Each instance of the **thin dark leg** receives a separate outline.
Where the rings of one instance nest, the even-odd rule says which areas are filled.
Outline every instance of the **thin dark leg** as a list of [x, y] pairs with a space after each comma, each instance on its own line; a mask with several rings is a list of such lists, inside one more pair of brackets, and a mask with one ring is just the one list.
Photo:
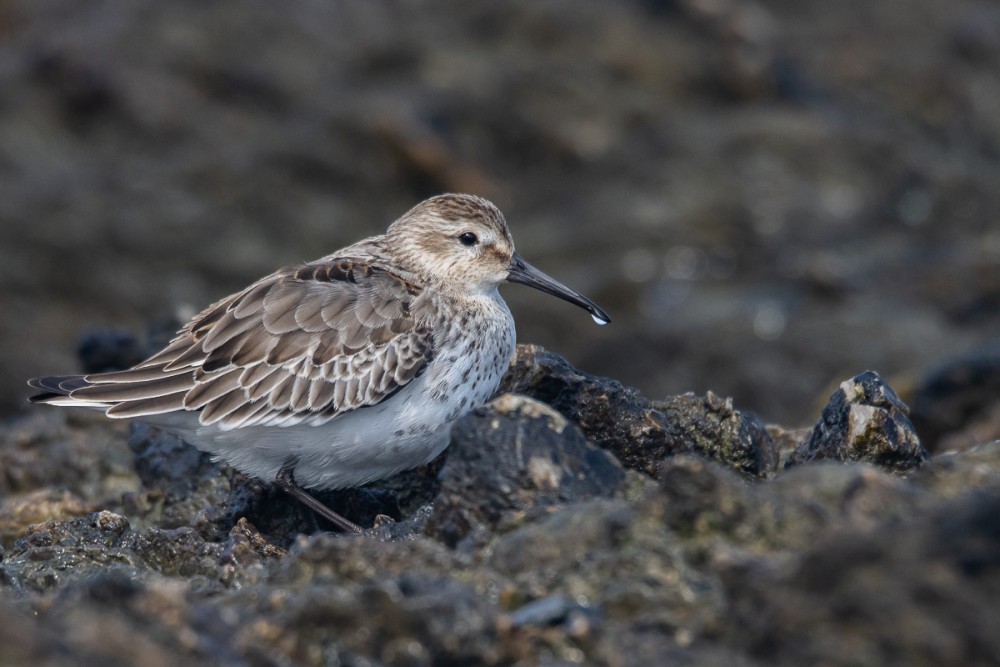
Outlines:
[[296, 483], [294, 477], [294, 469], [298, 462], [297, 457], [290, 457], [285, 462], [275, 478], [275, 483], [287, 493], [312, 510], [346, 532], [361, 533], [363, 529], [359, 526], [335, 512], [314, 498]]

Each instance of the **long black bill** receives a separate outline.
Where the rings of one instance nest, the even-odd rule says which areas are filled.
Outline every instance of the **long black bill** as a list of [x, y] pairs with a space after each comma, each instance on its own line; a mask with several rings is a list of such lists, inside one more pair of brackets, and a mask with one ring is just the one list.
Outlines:
[[568, 287], [526, 262], [522, 257], [515, 253], [508, 268], [507, 281], [524, 284], [565, 300], [583, 308], [589, 312], [596, 323], [603, 325], [610, 322], [610, 316], [592, 301], [576, 291]]

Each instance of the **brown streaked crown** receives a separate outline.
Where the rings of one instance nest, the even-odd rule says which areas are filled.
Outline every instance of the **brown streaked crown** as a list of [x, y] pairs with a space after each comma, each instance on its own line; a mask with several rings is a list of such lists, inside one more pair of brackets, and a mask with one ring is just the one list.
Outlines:
[[[504, 216], [494, 204], [479, 197], [461, 194], [447, 194], [431, 198], [417, 205], [390, 226], [385, 236], [386, 243], [395, 260], [420, 277], [423, 281], [449, 291], [476, 292], [494, 288], [506, 279], [506, 272], [514, 253], [514, 244]], [[464, 234], [475, 234], [476, 242], [470, 246], [464, 245], [459, 238]]]

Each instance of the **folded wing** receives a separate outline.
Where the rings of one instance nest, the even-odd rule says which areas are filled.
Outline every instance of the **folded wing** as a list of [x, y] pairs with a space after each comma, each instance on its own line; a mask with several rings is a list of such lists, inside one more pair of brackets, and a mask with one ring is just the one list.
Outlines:
[[433, 331], [427, 316], [431, 304], [419, 287], [363, 259], [337, 258], [278, 272], [215, 304], [194, 318], [165, 349], [131, 369], [95, 375], [41, 378], [32, 385], [45, 391], [32, 400], [104, 408], [111, 418], [143, 417], [178, 411], [199, 411], [199, 421], [226, 429], [255, 425], [318, 424], [355, 409], [377, 404], [399, 391], [421, 373], [433, 355]]

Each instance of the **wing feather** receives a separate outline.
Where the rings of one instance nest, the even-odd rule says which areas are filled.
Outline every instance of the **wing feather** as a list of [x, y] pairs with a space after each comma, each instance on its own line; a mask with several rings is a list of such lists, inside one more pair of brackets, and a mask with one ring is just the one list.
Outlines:
[[[248, 398], [255, 401], [259, 399], [266, 398], [280, 384], [288, 377], [288, 373], [283, 371], [278, 367], [270, 367], [274, 371], [265, 377], [257, 383], [253, 385], [244, 384], [248, 389]], [[257, 365], [261, 367], [269, 367], [264, 363]]]
[[419, 376], [433, 355], [434, 304], [417, 286], [381, 267], [373, 257], [363, 258], [328, 258], [304, 266], [278, 272], [209, 307], [185, 326], [166, 348], [130, 370], [88, 376], [62, 391], [75, 401], [111, 404], [106, 413], [114, 417], [140, 417], [178, 410], [198, 411], [202, 424], [216, 424], [224, 429], [263, 424], [322, 423], [340, 414], [383, 401]]
[[185, 392], [170, 394], [133, 401], [123, 401], [112, 406], [106, 410], [107, 417], [124, 418], [141, 417], [178, 411], [184, 409], [184, 402]]
[[207, 375], [201, 380], [196, 379], [194, 386], [187, 391], [184, 402], [185, 409], [192, 410], [198, 410], [207, 406], [237, 389], [245, 393], [244, 389], [239, 384], [240, 371], [234, 369], [224, 373]]

